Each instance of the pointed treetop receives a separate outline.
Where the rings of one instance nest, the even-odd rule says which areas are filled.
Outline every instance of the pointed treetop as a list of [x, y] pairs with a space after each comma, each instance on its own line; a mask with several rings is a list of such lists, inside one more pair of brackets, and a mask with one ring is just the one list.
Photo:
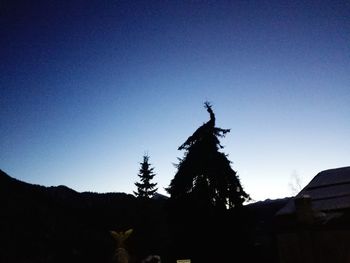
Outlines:
[[[224, 137], [226, 133], [230, 132], [230, 129], [223, 129], [215, 127], [215, 115], [212, 109], [212, 106], [210, 102], [206, 101], [205, 103], [204, 101], [204, 106], [207, 110], [210, 115], [210, 120], [202, 125], [177, 149], [181, 150], [185, 149], [186, 150], [194, 144], [199, 141], [208, 136], [212, 136], [212, 135], [220, 137]], [[224, 148], [220, 144], [216, 137], [214, 140], [216, 144], [217, 145], [221, 148]]]
[[212, 109], [212, 106], [210, 102], [209, 101], [205, 101], [204, 104], [204, 106], [207, 110], [210, 115], [210, 119], [213, 123], [214, 126], [215, 124], [215, 115]]

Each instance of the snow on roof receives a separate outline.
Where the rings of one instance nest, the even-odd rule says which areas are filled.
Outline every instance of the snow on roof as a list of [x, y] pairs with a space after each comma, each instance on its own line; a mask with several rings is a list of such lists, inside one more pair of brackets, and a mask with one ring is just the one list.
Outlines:
[[299, 198], [306, 195], [310, 196], [313, 210], [319, 211], [323, 211], [336, 210], [350, 208], [350, 165], [349, 167], [345, 167], [327, 170], [321, 172], [316, 175], [310, 182], [307, 186], [298, 193], [296, 197], [292, 198], [282, 209], [278, 211], [276, 215], [280, 215], [291, 214], [295, 212], [295, 207], [294, 202], [295, 198]]

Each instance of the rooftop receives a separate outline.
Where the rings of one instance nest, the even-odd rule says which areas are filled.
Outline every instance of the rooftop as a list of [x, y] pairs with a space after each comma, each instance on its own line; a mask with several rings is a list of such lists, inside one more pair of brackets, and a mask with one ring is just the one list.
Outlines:
[[297, 196], [291, 199], [282, 209], [277, 212], [277, 215], [282, 215], [291, 214], [295, 212], [295, 207], [294, 200], [301, 197], [305, 196], [309, 196], [311, 199], [311, 205], [314, 211], [331, 211], [345, 209], [350, 208], [350, 165], [349, 167], [345, 167], [327, 170], [323, 171], [319, 173], [311, 180], [309, 184], [304, 187], [297, 195]]

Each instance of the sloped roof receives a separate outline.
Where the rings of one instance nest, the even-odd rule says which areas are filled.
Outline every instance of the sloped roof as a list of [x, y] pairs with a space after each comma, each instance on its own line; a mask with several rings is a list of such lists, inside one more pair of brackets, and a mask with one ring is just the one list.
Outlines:
[[327, 170], [321, 172], [316, 175], [305, 188], [298, 193], [296, 197], [290, 200], [282, 209], [278, 211], [276, 215], [282, 215], [291, 214], [295, 212], [294, 199], [306, 195], [311, 198], [311, 203], [313, 210], [318, 211], [325, 211], [345, 209], [350, 208], [350, 165], [349, 167], [345, 167]]

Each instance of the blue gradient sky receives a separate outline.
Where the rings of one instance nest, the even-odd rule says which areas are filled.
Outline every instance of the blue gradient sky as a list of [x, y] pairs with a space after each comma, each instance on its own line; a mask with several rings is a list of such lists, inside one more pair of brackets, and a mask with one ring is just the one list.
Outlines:
[[233, 167], [238, 173], [245, 190], [256, 200], [285, 197], [292, 194], [288, 185], [294, 172], [306, 183], [321, 170], [350, 165], [350, 1], [132, 1], [47, 1], [2, 1], [0, 8], [0, 89], [0, 168], [14, 177], [27, 182], [49, 186], [64, 184], [78, 191], [111, 192], [132, 193], [143, 154], [148, 152], [156, 173], [155, 181], [163, 194], [176, 171], [173, 165], [184, 153], [176, 150], [198, 126], [210, 118], [202, 105], [206, 99], [212, 102], [219, 127], [232, 129], [222, 141]]

